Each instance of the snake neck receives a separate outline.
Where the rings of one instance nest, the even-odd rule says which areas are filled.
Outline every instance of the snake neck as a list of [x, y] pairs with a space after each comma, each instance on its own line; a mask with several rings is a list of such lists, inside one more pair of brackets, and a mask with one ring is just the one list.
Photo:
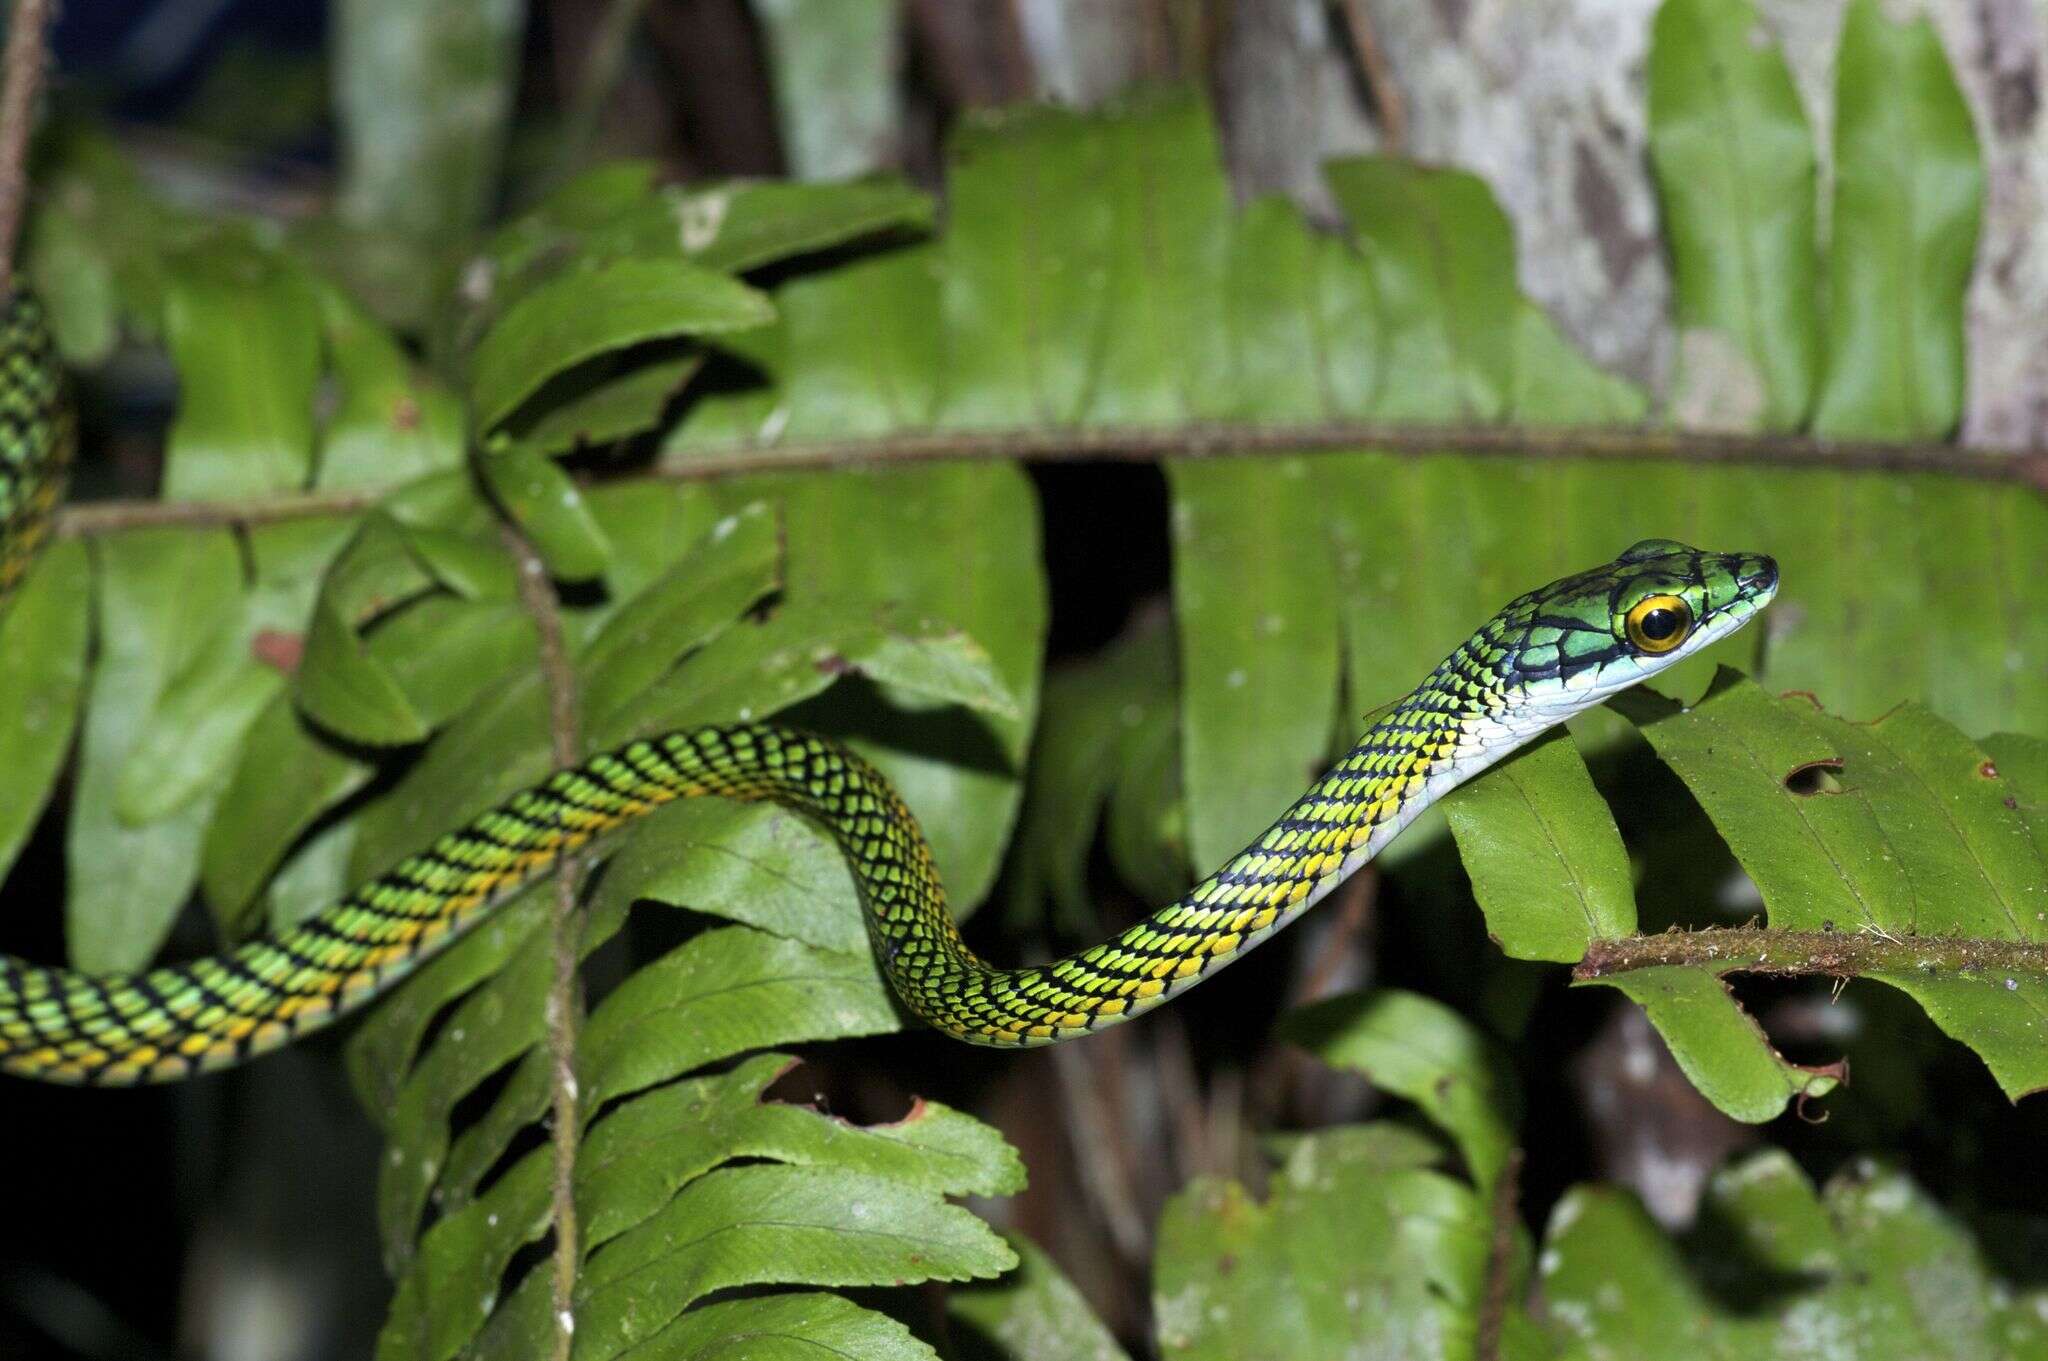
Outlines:
[[1416, 689], [1380, 714], [1355, 745], [1240, 854], [1178, 899], [1110, 940], [1048, 965], [1012, 971], [990, 970], [963, 952], [958, 974], [929, 1008], [904, 992], [915, 1011], [957, 1038], [982, 1044], [1032, 1046], [1068, 1039], [1148, 1011], [1247, 953], [1325, 897], [1447, 792], [1523, 746], [1566, 714], [1508, 702], [1501, 650], [1484, 632], [1459, 647]]

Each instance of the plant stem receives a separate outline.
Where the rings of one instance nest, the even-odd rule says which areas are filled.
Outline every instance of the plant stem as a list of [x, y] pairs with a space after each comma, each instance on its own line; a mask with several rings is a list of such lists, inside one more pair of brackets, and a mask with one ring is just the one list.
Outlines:
[[35, 105], [47, 59], [46, 36], [55, 0], [15, 0], [11, 12], [4, 57], [0, 57], [0, 146], [0, 297], [12, 288], [15, 250], [25, 209], [28, 149], [34, 121]]
[[[1166, 458], [1287, 456], [1364, 450], [1411, 458], [1458, 455], [1556, 460], [1642, 460], [1709, 465], [1740, 465], [1822, 472], [1865, 471], [1926, 474], [2032, 486], [2048, 496], [2048, 449], [1963, 448], [1952, 445], [1697, 433], [1631, 428], [1529, 429], [1507, 426], [1437, 426], [1357, 421], [1263, 425], [1187, 424], [1178, 426], [917, 433], [849, 440], [806, 441], [699, 451], [637, 471], [596, 479], [608, 482], [650, 477], [674, 481], [710, 480], [754, 473], [1021, 459], [1043, 463], [1149, 461]], [[58, 532], [65, 537], [86, 536], [138, 527], [243, 525], [357, 511], [376, 503], [392, 486], [290, 494], [240, 502], [159, 502], [111, 501], [66, 507], [59, 513]]]
[[1339, 0], [1339, 8], [1368, 87], [1384, 150], [1395, 155], [1405, 154], [1408, 140], [1405, 101], [1378, 41], [1362, 0]]
[[2048, 979], [2048, 942], [1887, 934], [1873, 929], [1807, 932], [1748, 927], [1707, 929], [1593, 941], [1574, 971], [1575, 981], [1593, 981], [1644, 968], [1678, 965], [1704, 966], [1719, 974], [1738, 972], [1777, 976], [1942, 975], [2019, 976]]
[[[553, 1314], [555, 1322], [554, 1361], [568, 1361], [572, 1350], [579, 1239], [573, 1187], [581, 1126], [575, 1058], [579, 1016], [579, 919], [577, 901], [583, 866], [580, 855], [563, 857], [555, 873], [555, 897], [551, 919], [553, 974], [544, 1008], [552, 1062], [552, 1141], [555, 1155], [552, 1200], [554, 1236]], [[580, 755], [575, 677], [564, 646], [558, 598], [545, 568], [529, 542], [508, 523], [502, 533], [517, 563], [519, 596], [536, 625], [539, 663], [548, 689], [553, 761], [558, 769], [576, 765]]]
[[2012, 450], [1882, 441], [1836, 441], [1792, 436], [1704, 433], [1621, 427], [1570, 429], [1483, 425], [1464, 426], [1345, 420], [1278, 424], [1192, 423], [1160, 427], [1034, 428], [980, 432], [933, 431], [835, 441], [827, 440], [700, 450], [653, 466], [652, 475], [682, 481], [752, 472], [1007, 459], [1053, 463], [1372, 452], [1417, 459], [1453, 455], [1561, 460], [1634, 460], [1776, 467], [1789, 470], [1919, 472], [1976, 480], [2028, 482], [2048, 494], [2048, 449]]
[[380, 486], [285, 494], [238, 501], [168, 501], [110, 500], [67, 505], [59, 508], [56, 529], [58, 537], [89, 537], [132, 529], [164, 527], [241, 527], [362, 511], [376, 504], [396, 487]]
[[1502, 1333], [1509, 1304], [1515, 1239], [1514, 1232], [1519, 1211], [1519, 1181], [1524, 1155], [1521, 1149], [1511, 1149], [1495, 1184], [1490, 1206], [1492, 1230], [1486, 1261], [1480, 1312], [1477, 1322], [1475, 1352], [1478, 1361], [1500, 1361]]

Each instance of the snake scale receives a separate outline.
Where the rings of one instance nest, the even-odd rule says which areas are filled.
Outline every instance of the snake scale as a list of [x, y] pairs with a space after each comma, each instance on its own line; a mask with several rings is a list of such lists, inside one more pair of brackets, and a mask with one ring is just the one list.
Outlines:
[[[1371, 725], [1351, 748], [1243, 852], [1171, 904], [1104, 942], [1047, 965], [1005, 970], [986, 965], [961, 940], [919, 824], [886, 778], [865, 760], [825, 738], [763, 723], [699, 727], [641, 740], [556, 773], [442, 837], [298, 927], [215, 956], [126, 976], [99, 977], [0, 956], [0, 1069], [42, 1080], [111, 1084], [176, 1079], [269, 1050], [374, 998], [567, 853], [673, 799], [704, 796], [775, 801], [818, 823], [838, 840], [856, 875], [874, 948], [905, 1007], [941, 1032], [975, 1044], [1025, 1046], [1065, 1040], [1142, 1014], [1251, 950], [1331, 891], [1444, 794], [1552, 727], [1739, 628], [1774, 595], [1778, 569], [1763, 555], [1705, 553], [1668, 540], [1643, 540], [1608, 563], [1525, 594], [1504, 607]], [[0, 316], [0, 606], [29, 566], [59, 496], [74, 434], [59, 368], [37, 303], [16, 293]]]

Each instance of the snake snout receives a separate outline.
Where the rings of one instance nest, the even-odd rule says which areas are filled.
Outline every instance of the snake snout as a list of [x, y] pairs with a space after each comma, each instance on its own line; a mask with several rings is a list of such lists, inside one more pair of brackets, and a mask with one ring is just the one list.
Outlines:
[[1775, 589], [1779, 578], [1779, 570], [1776, 561], [1768, 556], [1759, 555], [1745, 559], [1738, 573], [1738, 580], [1743, 587], [1759, 593], [1769, 592]]

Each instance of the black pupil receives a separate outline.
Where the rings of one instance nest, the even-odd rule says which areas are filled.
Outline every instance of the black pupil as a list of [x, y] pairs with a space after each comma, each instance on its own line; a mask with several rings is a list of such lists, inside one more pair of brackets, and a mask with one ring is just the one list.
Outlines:
[[1667, 608], [1656, 608], [1644, 615], [1639, 624], [1639, 631], [1644, 638], [1653, 641], [1663, 641], [1675, 635], [1681, 627], [1681, 617], [1677, 611]]

